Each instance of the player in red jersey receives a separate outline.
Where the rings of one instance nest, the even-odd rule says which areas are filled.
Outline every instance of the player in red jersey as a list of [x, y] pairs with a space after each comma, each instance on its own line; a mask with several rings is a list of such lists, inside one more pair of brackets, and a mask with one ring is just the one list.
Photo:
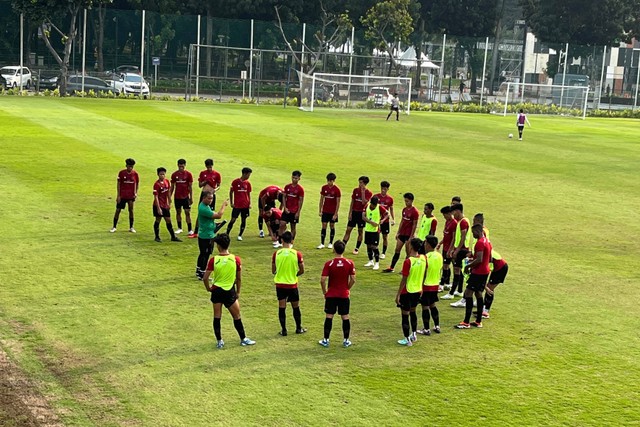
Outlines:
[[281, 237], [286, 230], [287, 223], [290, 224], [292, 236], [293, 236], [294, 241], [296, 236], [296, 225], [299, 221], [299, 217], [304, 201], [304, 189], [299, 183], [301, 176], [301, 172], [297, 170], [292, 172], [292, 182], [286, 185], [283, 194], [283, 206], [284, 206], [282, 218], [280, 226], [279, 234]]
[[270, 237], [275, 248], [281, 247], [282, 245], [279, 241], [279, 232], [280, 224], [282, 216], [282, 212], [279, 208], [271, 207], [265, 209], [262, 214], [267, 223], [267, 229]]
[[120, 213], [123, 208], [128, 205], [129, 215], [129, 231], [133, 233], [137, 232], [133, 229], [134, 219], [134, 203], [137, 195], [139, 184], [139, 178], [138, 173], [134, 170], [135, 160], [131, 158], [125, 159], [126, 168], [118, 172], [117, 183], [116, 209], [113, 220], [113, 226], [110, 231], [111, 233], [116, 232]]
[[348, 347], [352, 345], [350, 338], [350, 330], [351, 328], [349, 315], [350, 307], [350, 290], [355, 285], [356, 273], [355, 266], [352, 260], [343, 257], [345, 246], [343, 241], [336, 241], [333, 249], [335, 258], [325, 263], [321, 276], [321, 288], [325, 298], [325, 306], [324, 311], [326, 314], [324, 325], [324, 338], [318, 342], [324, 347], [328, 347], [333, 318], [337, 311], [341, 317], [343, 333], [343, 347]]
[[181, 240], [175, 236], [170, 217], [170, 206], [171, 202], [170, 195], [170, 182], [166, 178], [166, 169], [160, 166], [157, 170], [158, 180], [154, 183], [153, 190], [154, 201], [153, 204], [153, 213], [155, 217], [154, 227], [155, 239], [156, 242], [161, 242], [159, 235], [159, 225], [163, 217], [167, 228], [171, 236], [171, 241], [180, 242]]
[[445, 219], [445, 223], [443, 233], [443, 237], [438, 245], [437, 250], [442, 250], [443, 260], [443, 272], [441, 282], [444, 290], [449, 290], [451, 287], [450, 281], [451, 277], [451, 273], [450, 266], [452, 261], [450, 257], [447, 256], [448, 250], [452, 242], [455, 235], [457, 225], [457, 221], [452, 215], [450, 206], [444, 206], [440, 211]]
[[181, 214], [183, 208], [184, 209], [189, 235], [193, 234], [191, 218], [190, 213], [193, 202], [193, 191], [192, 187], [193, 179], [192, 173], [186, 170], [186, 159], [179, 159], [177, 162], [178, 170], [171, 175], [171, 180], [170, 197], [174, 197], [174, 202], [176, 211], [177, 227], [176, 234], [182, 233], [182, 218]]
[[[258, 208], [261, 213], [268, 209], [276, 206], [275, 202], [278, 201], [282, 204], [283, 196], [283, 189], [278, 186], [272, 185], [261, 190], [258, 197]], [[264, 215], [259, 215], [258, 219], [259, 233], [259, 238], [264, 238], [263, 224], [264, 220]]]
[[393, 272], [396, 264], [399, 259], [402, 247], [406, 245], [407, 255], [410, 249], [408, 243], [411, 239], [415, 237], [416, 230], [420, 214], [417, 208], [413, 206], [414, 196], [412, 193], [405, 193], [403, 196], [405, 204], [405, 207], [402, 212], [402, 218], [396, 237], [396, 246], [394, 255], [390, 267], [383, 270], [383, 273], [389, 273]]
[[[203, 195], [205, 191], [211, 192], [213, 195], [213, 200], [210, 206], [212, 210], [215, 210], [216, 198], [216, 194], [220, 187], [221, 183], [221, 175], [213, 169], [214, 162], [213, 159], [205, 159], [205, 165], [206, 169], [200, 172], [198, 179], [198, 184], [201, 189], [199, 203], [202, 202]], [[196, 220], [196, 226], [193, 234], [188, 236], [191, 238], [196, 238], [198, 230], [198, 223]]]
[[[467, 329], [473, 326], [480, 328], [482, 327], [482, 320], [483, 294], [488, 277], [490, 273], [490, 266], [492, 247], [490, 242], [484, 235], [482, 225], [476, 224], [471, 229], [473, 236], [477, 241], [474, 248], [473, 255], [473, 260], [465, 267], [464, 272], [470, 274], [464, 294], [466, 302], [465, 313], [465, 319], [456, 326], [459, 329]], [[473, 307], [473, 297], [475, 293], [478, 309], [475, 322], [470, 323]]]
[[338, 215], [341, 198], [341, 192], [338, 186], [335, 185], [336, 175], [333, 173], [329, 173], [326, 178], [328, 183], [322, 187], [320, 192], [319, 211], [319, 215], [321, 218], [322, 227], [321, 232], [321, 242], [317, 249], [323, 249], [325, 246], [327, 224], [330, 224], [330, 235], [328, 248], [332, 248], [335, 235], [335, 223], [338, 222]]
[[359, 250], [363, 240], [363, 230], [366, 224], [362, 215], [368, 202], [372, 196], [372, 192], [366, 188], [366, 187], [369, 182], [369, 178], [366, 176], [360, 176], [358, 179], [358, 187], [354, 188], [352, 193], [347, 228], [343, 240], [346, 246], [348, 242], [353, 228], [357, 226], [358, 230], [358, 235], [355, 249], [353, 250], [353, 254], [358, 254]]
[[239, 233], [237, 240], [241, 241], [246, 225], [246, 218], [250, 216], [251, 202], [251, 198], [250, 197], [252, 189], [249, 179], [253, 169], [244, 166], [241, 177], [236, 179], [232, 182], [229, 194], [229, 198], [232, 208], [232, 217], [227, 227], [226, 233], [229, 235], [238, 216], [241, 216], [241, 224]]
[[388, 236], [390, 233], [390, 226], [395, 226], [395, 217], [393, 207], [394, 200], [388, 193], [391, 184], [387, 181], [380, 182], [381, 192], [375, 195], [379, 201], [379, 205], [384, 208], [389, 212], [389, 216], [380, 224], [380, 229], [383, 239], [383, 244], [382, 251], [380, 255], [380, 259], [384, 259], [386, 256], [386, 251], [388, 247]]

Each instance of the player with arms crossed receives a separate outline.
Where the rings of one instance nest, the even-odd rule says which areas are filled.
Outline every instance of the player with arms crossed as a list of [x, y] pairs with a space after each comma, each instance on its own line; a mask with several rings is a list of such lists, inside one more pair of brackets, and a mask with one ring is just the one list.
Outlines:
[[437, 250], [442, 250], [443, 260], [443, 272], [440, 285], [443, 286], [443, 290], [449, 290], [451, 287], [450, 281], [451, 277], [451, 271], [450, 266], [452, 260], [447, 254], [455, 235], [457, 225], [457, 221], [452, 215], [450, 206], [445, 206], [440, 210], [445, 220], [442, 240], [438, 243]]
[[396, 297], [396, 305], [401, 308], [402, 320], [403, 339], [399, 340], [398, 344], [406, 346], [411, 346], [416, 339], [417, 325], [417, 319], [416, 308], [420, 300], [423, 284], [425, 280], [426, 270], [427, 265], [425, 256], [418, 254], [423, 244], [421, 240], [413, 237], [409, 242], [409, 257], [404, 261], [402, 271], [402, 277]]
[[[200, 172], [198, 179], [198, 184], [201, 189], [201, 192], [199, 202], [201, 202], [205, 191], [213, 193], [213, 200], [210, 206], [215, 211], [216, 199], [216, 194], [220, 187], [221, 183], [221, 175], [213, 169], [214, 162], [213, 159], [206, 159], [204, 163], [206, 169]], [[191, 238], [196, 238], [198, 231], [198, 222], [196, 222], [196, 226], [193, 234], [188, 236]]]
[[363, 266], [368, 267], [373, 266], [373, 270], [379, 270], [379, 259], [380, 255], [378, 247], [379, 245], [379, 237], [380, 225], [384, 220], [388, 218], [388, 214], [386, 210], [378, 204], [378, 198], [374, 196], [371, 199], [368, 205], [362, 215], [365, 222], [364, 237], [367, 246], [368, 262]]
[[395, 226], [395, 218], [393, 206], [394, 200], [388, 193], [391, 184], [387, 181], [380, 182], [381, 192], [375, 195], [379, 201], [379, 205], [390, 213], [380, 225], [380, 229], [383, 239], [382, 253], [380, 255], [380, 259], [385, 259], [388, 245], [388, 236], [390, 233], [390, 226]]
[[113, 220], [113, 226], [110, 232], [112, 233], [116, 232], [120, 213], [125, 206], [128, 206], [129, 216], [129, 231], [135, 234], [136, 230], [133, 228], [134, 220], [134, 203], [137, 195], [139, 184], [139, 174], [134, 170], [135, 160], [131, 158], [127, 158], [125, 161], [126, 168], [120, 171], [117, 178], [117, 186], [116, 209]]
[[430, 318], [433, 318], [434, 326], [434, 332], [440, 333], [439, 312], [437, 308], [439, 284], [442, 276], [443, 258], [441, 254], [435, 250], [438, 244], [438, 239], [433, 235], [428, 235], [424, 242], [424, 246], [426, 254], [427, 267], [426, 278], [422, 288], [421, 302], [422, 310], [422, 318], [424, 325], [424, 329], [416, 331], [420, 335], [431, 335], [430, 325]]
[[293, 237], [291, 231], [287, 231], [280, 235], [284, 246], [273, 253], [272, 260], [272, 272], [274, 275], [274, 279], [279, 308], [279, 319], [281, 327], [280, 335], [287, 336], [286, 319], [286, 306], [287, 302], [291, 303], [293, 311], [293, 315], [296, 325], [296, 334], [301, 334], [307, 331], [301, 324], [301, 313], [299, 305], [298, 277], [304, 274], [304, 261], [302, 253], [293, 249], [292, 241]]
[[335, 185], [336, 176], [334, 173], [330, 173], [326, 176], [327, 184], [322, 187], [320, 192], [319, 215], [321, 218], [322, 227], [321, 232], [321, 243], [317, 247], [317, 249], [323, 249], [325, 246], [327, 224], [330, 224], [330, 236], [328, 248], [332, 248], [335, 235], [335, 224], [338, 220], [338, 215], [341, 198], [341, 192], [338, 186]]
[[179, 159], [177, 162], [178, 170], [172, 173], [171, 180], [170, 197], [174, 197], [174, 203], [176, 211], [177, 227], [176, 234], [182, 233], [182, 210], [184, 209], [189, 236], [193, 234], [191, 218], [190, 214], [193, 201], [193, 191], [192, 187], [193, 179], [192, 173], [186, 170], [186, 159]]
[[447, 257], [453, 259], [454, 271], [454, 276], [452, 286], [450, 292], [442, 297], [444, 299], [452, 299], [457, 296], [462, 296], [462, 291], [463, 281], [462, 270], [463, 262], [469, 253], [471, 237], [470, 224], [468, 219], [463, 215], [463, 204], [454, 204], [451, 208], [452, 215], [457, 222], [454, 238], [450, 246], [447, 250]]
[[365, 223], [362, 215], [368, 202], [372, 196], [372, 192], [366, 188], [366, 187], [369, 182], [369, 178], [366, 176], [360, 176], [358, 179], [358, 187], [354, 188], [352, 194], [347, 227], [343, 240], [346, 246], [350, 238], [351, 233], [354, 227], [358, 226], [358, 236], [355, 249], [353, 250], [353, 254], [358, 254], [363, 238], [363, 230], [365, 226]]
[[154, 201], [153, 204], [153, 213], [155, 217], [154, 227], [155, 239], [156, 242], [161, 242], [159, 235], [159, 228], [162, 218], [164, 218], [167, 229], [171, 236], [171, 241], [178, 242], [182, 241], [176, 237], [171, 221], [170, 212], [170, 205], [171, 201], [169, 193], [170, 191], [170, 182], [166, 178], [166, 168], [160, 166], [157, 170], [158, 180], [154, 183], [153, 190]]

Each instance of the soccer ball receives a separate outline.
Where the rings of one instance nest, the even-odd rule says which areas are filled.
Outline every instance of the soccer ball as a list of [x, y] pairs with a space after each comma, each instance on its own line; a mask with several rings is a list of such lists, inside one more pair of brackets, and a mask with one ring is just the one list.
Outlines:
[[511, 134], [508, 134], [508, 138], [511, 138], [509, 139], [513, 138], [513, 134], [509, 133]]

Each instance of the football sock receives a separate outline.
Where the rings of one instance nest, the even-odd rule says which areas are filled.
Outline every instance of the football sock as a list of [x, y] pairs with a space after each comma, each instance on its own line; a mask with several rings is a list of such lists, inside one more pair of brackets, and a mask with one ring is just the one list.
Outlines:
[[129, 219], [129, 224], [130, 228], [133, 228], [134, 220], [133, 216], [134, 215], [130, 214]]
[[324, 337], [327, 341], [329, 339], [332, 327], [332, 318], [325, 318], [324, 327]]
[[242, 236], [246, 227], [246, 219], [247, 218], [243, 217], [241, 219], [241, 224], [239, 234], [239, 236]]
[[417, 326], [418, 322], [417, 318], [417, 314], [415, 311], [411, 311], [410, 314], [410, 319], [412, 333], [417, 331]]
[[466, 301], [465, 310], [465, 315], [464, 322], [469, 324], [471, 316], [473, 307], [473, 297], [465, 297], [465, 303]]
[[375, 262], [379, 262], [379, 258], [380, 254], [378, 249], [377, 247], [373, 249], [374, 256]]
[[259, 230], [262, 231], [263, 229], [264, 220], [262, 216], [259, 216], [258, 218], [258, 222]]
[[190, 233], [192, 230], [192, 225], [189, 221], [187, 224], [188, 230]]
[[177, 221], [177, 223], [178, 229], [182, 229], [182, 221]]
[[343, 319], [342, 322], [343, 335], [344, 339], [349, 339], [350, 333], [350, 319]]
[[282, 331], [286, 331], [286, 307], [284, 308], [279, 308], [279, 319]]
[[326, 237], [326, 229], [321, 229], [321, 244], [324, 245]]
[[449, 284], [450, 282], [450, 275], [451, 271], [450, 269], [444, 270], [443, 268], [442, 276], [440, 284], [442, 285]]
[[234, 326], [241, 340], [244, 340], [245, 336], [246, 338], [245, 332], [242, 321], [241, 319], [234, 319]]
[[494, 294], [485, 294], [484, 301], [484, 309], [485, 311], [489, 311], [492, 305], [494, 298]]
[[480, 296], [476, 298], [477, 302], [477, 308], [476, 321], [477, 323], [481, 323], [482, 321], [483, 302], [483, 298], [481, 294], [480, 295]]
[[362, 242], [363, 241], [359, 240], [356, 243], [356, 248], [358, 251], [360, 247], [362, 243]]
[[116, 228], [118, 221], [118, 216], [114, 216], [113, 221], [113, 228]]
[[330, 243], [333, 243], [335, 236], [335, 229], [332, 228], [330, 231]]
[[430, 313], [429, 308], [423, 306], [422, 313], [422, 318], [424, 326], [425, 329], [429, 329], [430, 315]]
[[386, 254], [387, 249], [387, 245], [383, 245], [382, 253], [385, 254]]
[[391, 264], [390, 268], [392, 269], [396, 267], [395, 266], [400, 257], [400, 253], [394, 253]]
[[367, 247], [367, 253], [369, 261], [373, 261], [373, 249], [369, 247]]
[[221, 340], [221, 319], [219, 318], [215, 318], [214, 316], [213, 323], [213, 328], [215, 336], [218, 341]]
[[464, 279], [462, 274], [460, 274], [458, 280], [458, 292], [461, 293], [463, 292], [463, 289]]
[[158, 238], [159, 238], [159, 224], [158, 222], [154, 222], [154, 229], [155, 237]]
[[293, 310], [293, 316], [296, 324], [296, 328], [297, 330], [301, 329], [301, 312], [299, 307], [294, 307]]
[[409, 315], [402, 314], [402, 326], [403, 336], [405, 337], [409, 337], [410, 333], [409, 319]]
[[168, 223], [166, 223], [166, 227], [169, 232], [171, 236], [171, 238], [175, 238], [175, 233], [172, 224]]
[[458, 274], [454, 274], [452, 285], [450, 292], [450, 294], [454, 294], [457, 290], [459, 280], [460, 281], [462, 281], [462, 275]]
[[431, 307], [430, 306], [431, 317], [433, 318], [434, 326], [439, 326], [439, 312], [437, 307], [435, 306]]

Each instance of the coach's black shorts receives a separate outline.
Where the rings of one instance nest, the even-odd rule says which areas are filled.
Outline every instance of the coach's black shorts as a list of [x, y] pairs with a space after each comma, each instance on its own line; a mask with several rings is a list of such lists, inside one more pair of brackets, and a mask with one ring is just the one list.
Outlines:
[[418, 292], [416, 293], [408, 293], [400, 295], [400, 308], [404, 311], [410, 311], [411, 308], [416, 308], [420, 301], [420, 293]]
[[285, 300], [288, 302], [295, 302], [299, 301], [299, 293], [298, 288], [285, 288], [277, 287], [276, 290], [278, 300]]
[[170, 211], [170, 209], [165, 208], [161, 208], [162, 212], [162, 214], [159, 214], [156, 206], [153, 206], [153, 215], [156, 217], [163, 218], [167, 218], [171, 216]]
[[508, 272], [508, 264], [505, 263], [505, 264], [500, 270], [496, 271], [494, 270], [491, 274], [489, 278], [489, 283], [493, 285], [497, 285], [501, 283], [504, 283], [504, 281]]
[[420, 304], [423, 305], [430, 305], [434, 304], [439, 301], [438, 295], [438, 291], [423, 291], [422, 295], [420, 299]]
[[390, 222], [387, 221], [380, 224], [380, 230], [381, 234], [386, 235], [388, 235], [390, 232]]
[[335, 220], [334, 221], [333, 216], [336, 214], [332, 213], [324, 213], [323, 211], [321, 218], [321, 222], [324, 223], [336, 223], [338, 222], [338, 218], [337, 215]]
[[484, 291], [489, 275], [488, 274], [484, 275], [476, 274], [471, 273], [467, 281], [467, 288], [475, 291], [480, 292]]
[[379, 242], [379, 233], [375, 232], [371, 232], [365, 231], [364, 236], [364, 242], [367, 246], [368, 245], [378, 246]]
[[294, 213], [289, 212], [287, 213], [282, 213], [281, 220], [287, 223], [296, 224], [299, 222], [299, 218], [296, 218], [296, 214]]
[[211, 302], [215, 304], [219, 303], [223, 304], [227, 308], [231, 307], [237, 299], [237, 295], [234, 287], [228, 291], [218, 287], [214, 287], [211, 292], [211, 299], [210, 297]]
[[404, 235], [398, 235], [397, 238], [399, 240], [403, 243], [405, 243], [409, 240], [410, 236]]
[[134, 199], [122, 199], [122, 197], [119, 203], [116, 203], [116, 208], [119, 209], [123, 209], [127, 206], [128, 202], [133, 202], [135, 201], [135, 197]]
[[469, 251], [466, 249], [460, 249], [456, 256], [454, 261], [453, 263], [454, 267], [462, 267], [464, 259], [469, 255]]
[[330, 314], [334, 315], [337, 311], [339, 315], [343, 316], [349, 314], [350, 306], [350, 298], [340, 298], [330, 297], [325, 299], [325, 306], [324, 311], [326, 314]]
[[232, 211], [232, 218], [237, 218], [241, 215], [244, 219], [250, 216], [250, 209], [248, 208], [233, 208]]
[[348, 222], [347, 226], [353, 228], [357, 226], [360, 230], [360, 228], [364, 228], [366, 223], [363, 217], [363, 212], [353, 211], [351, 211], [351, 218]]
[[190, 200], [189, 198], [186, 198], [182, 199], [175, 199], [174, 203], [176, 209], [180, 209], [189, 210], [191, 209], [191, 205]]

